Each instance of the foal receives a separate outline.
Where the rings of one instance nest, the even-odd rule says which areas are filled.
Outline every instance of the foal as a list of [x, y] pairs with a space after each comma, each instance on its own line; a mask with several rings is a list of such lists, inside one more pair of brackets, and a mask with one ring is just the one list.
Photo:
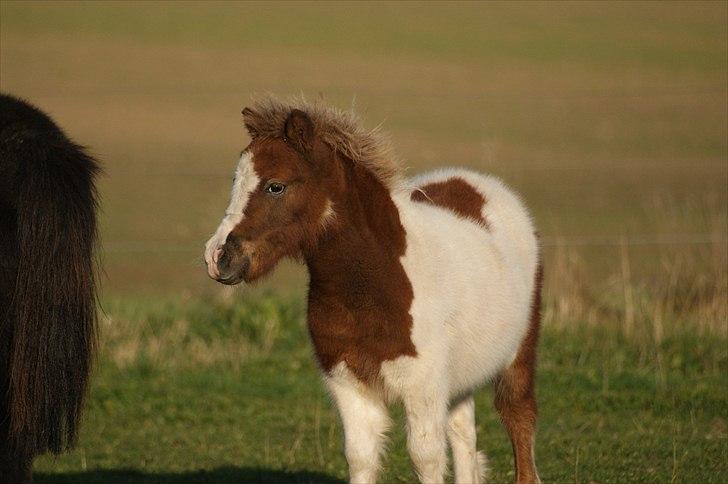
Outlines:
[[398, 399], [406, 409], [408, 449], [421, 482], [443, 482], [447, 464], [447, 440], [452, 448], [456, 483], [475, 483], [483, 480], [485, 457], [477, 452], [473, 392], [489, 380], [496, 384], [495, 405], [512, 440], [518, 483], [539, 482], [533, 455], [536, 409], [534, 390], [535, 351], [538, 337], [541, 276], [538, 245], [530, 217], [517, 196], [495, 178], [464, 170], [448, 169], [404, 180], [388, 146], [376, 132], [366, 132], [351, 113], [301, 102], [290, 105], [268, 98], [243, 111], [244, 123], [253, 141], [243, 152], [236, 170], [230, 204], [217, 231], [206, 244], [205, 257], [209, 276], [225, 285], [256, 280], [271, 270], [282, 256], [302, 257], [310, 272], [307, 322], [324, 380], [337, 405], [342, 419], [351, 482], [375, 482], [389, 420], [386, 404]]

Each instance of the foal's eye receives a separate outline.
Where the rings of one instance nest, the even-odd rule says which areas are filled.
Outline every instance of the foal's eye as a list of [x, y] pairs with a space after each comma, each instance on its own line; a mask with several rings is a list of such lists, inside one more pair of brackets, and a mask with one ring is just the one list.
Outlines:
[[268, 193], [275, 195], [280, 195], [285, 191], [286, 187], [284, 184], [277, 182], [271, 182], [266, 186], [265, 191]]

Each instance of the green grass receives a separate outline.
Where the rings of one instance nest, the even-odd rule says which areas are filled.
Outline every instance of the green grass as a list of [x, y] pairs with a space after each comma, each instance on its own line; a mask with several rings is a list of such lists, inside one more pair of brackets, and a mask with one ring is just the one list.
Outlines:
[[[242, 481], [293, 482], [337, 482], [347, 477], [342, 450], [340, 423], [319, 379], [305, 328], [302, 298], [251, 294], [246, 302], [226, 302], [213, 299], [159, 302], [117, 301], [107, 305], [103, 356], [99, 362], [78, 449], [58, 458], [43, 457], [37, 462], [38, 482], [219, 482]], [[538, 388], [540, 414], [537, 450], [539, 469], [545, 482], [723, 482], [728, 475], [728, 379], [728, 352], [725, 338], [704, 338], [694, 334], [669, 333], [659, 346], [640, 347], [607, 327], [558, 329], [547, 321], [540, 349]], [[513, 479], [510, 444], [492, 408], [489, 387], [477, 396], [479, 447], [489, 454], [494, 483]], [[411, 482], [414, 478], [405, 449], [401, 409], [395, 407], [396, 425], [392, 433], [382, 482]], [[217, 345], [230, 340], [250, 349], [244, 357], [230, 353], [215, 356]], [[135, 354], [119, 358], [138, 333], [140, 343]], [[162, 345], [162, 356], [151, 349]]]

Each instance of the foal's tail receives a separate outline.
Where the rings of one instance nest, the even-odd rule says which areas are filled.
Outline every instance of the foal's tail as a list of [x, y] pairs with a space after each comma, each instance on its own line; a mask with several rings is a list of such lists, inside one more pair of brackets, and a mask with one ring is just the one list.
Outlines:
[[94, 249], [97, 235], [96, 218], [97, 198], [93, 182], [99, 168], [93, 158], [61, 134], [58, 138], [31, 137], [16, 145], [16, 188], [15, 207], [17, 215], [17, 275], [8, 313], [13, 334], [8, 363], [8, 379], [9, 445], [18, 455], [31, 457], [48, 451], [58, 453], [70, 448], [76, 441], [78, 425], [96, 343], [96, 297], [94, 271], [95, 267]]

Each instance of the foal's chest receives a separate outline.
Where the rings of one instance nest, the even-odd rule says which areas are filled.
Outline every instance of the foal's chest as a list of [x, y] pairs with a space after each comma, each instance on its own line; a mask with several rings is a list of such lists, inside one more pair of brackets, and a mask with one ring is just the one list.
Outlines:
[[309, 331], [317, 358], [324, 371], [328, 372], [340, 362], [345, 362], [350, 371], [362, 382], [373, 382], [378, 379], [381, 365], [384, 361], [392, 360], [402, 356], [417, 356], [417, 352], [411, 338], [412, 318], [407, 307], [391, 303], [367, 304], [352, 307], [330, 298], [318, 298], [314, 295], [309, 298], [308, 319]]

